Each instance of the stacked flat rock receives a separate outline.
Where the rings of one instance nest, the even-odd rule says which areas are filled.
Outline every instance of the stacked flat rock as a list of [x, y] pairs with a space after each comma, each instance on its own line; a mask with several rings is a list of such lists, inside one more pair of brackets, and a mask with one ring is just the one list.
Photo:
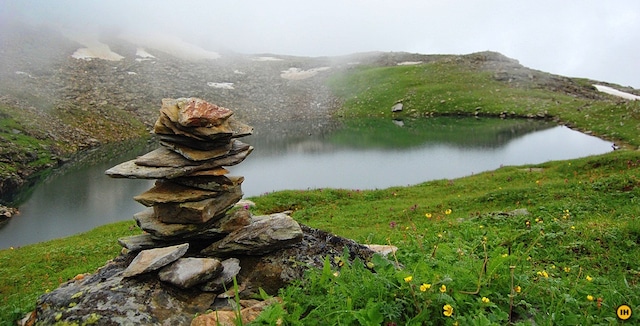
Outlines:
[[118, 165], [106, 171], [107, 176], [116, 177], [158, 179], [152, 189], [133, 198], [150, 209], [133, 216], [141, 228], [149, 233], [153, 238], [160, 239], [200, 237], [206, 234], [211, 235], [211, 228], [216, 233], [224, 233], [224, 223], [231, 222], [224, 214], [242, 198], [241, 184], [244, 178], [224, 175], [229, 172], [223, 167], [241, 163], [254, 148], [242, 142], [237, 138], [252, 134], [252, 128], [233, 119], [231, 110], [211, 104], [203, 100], [195, 98], [181, 98], [179, 99], [163, 99], [159, 117], [154, 126], [154, 133], [159, 136], [161, 147], [136, 159]]
[[[254, 148], [237, 139], [251, 134], [253, 128], [234, 119], [231, 110], [211, 104], [196, 98], [181, 98], [176, 99], [163, 99], [159, 117], [154, 126], [154, 133], [158, 135], [161, 147], [137, 158], [120, 164], [106, 171], [109, 176], [119, 178], [157, 179], [154, 186], [133, 199], [149, 208], [134, 215], [135, 222], [147, 233], [119, 239], [119, 243], [129, 251], [141, 251], [122, 276], [129, 277], [158, 270], [160, 279], [183, 288], [199, 285], [222, 272], [225, 266], [234, 265], [227, 260], [233, 255], [257, 255], [277, 250], [302, 239], [302, 229], [287, 213], [253, 217], [246, 209], [231, 210], [242, 198], [241, 184], [245, 178], [238, 176], [228, 176], [225, 167], [241, 163]], [[203, 287], [219, 289], [223, 286], [208, 284]], [[187, 254], [189, 247], [199, 250], [195, 253]], [[227, 267], [227, 272], [236, 268]], [[183, 274], [178, 277], [171, 273]], [[166, 259], [167, 251], [171, 253]]]

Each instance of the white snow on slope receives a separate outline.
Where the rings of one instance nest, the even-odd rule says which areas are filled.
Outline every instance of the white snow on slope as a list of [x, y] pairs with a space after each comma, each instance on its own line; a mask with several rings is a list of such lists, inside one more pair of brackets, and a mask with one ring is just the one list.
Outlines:
[[315, 76], [318, 72], [323, 71], [330, 69], [330, 67], [320, 67], [307, 70], [302, 70], [298, 68], [293, 67], [286, 70], [282, 72], [281, 77], [285, 79], [294, 80], [300, 80], [309, 78]]
[[625, 92], [620, 91], [616, 89], [607, 86], [601, 85], [593, 85], [598, 91], [606, 93], [612, 95], [620, 97], [631, 100], [640, 100], [640, 96], [639, 96]]

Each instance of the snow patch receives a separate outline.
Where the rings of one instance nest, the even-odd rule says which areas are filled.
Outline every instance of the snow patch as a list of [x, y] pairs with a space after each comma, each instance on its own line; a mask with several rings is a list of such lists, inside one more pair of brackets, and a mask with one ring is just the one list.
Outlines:
[[631, 100], [640, 100], [640, 96], [621, 91], [618, 90], [607, 86], [594, 84], [593, 86], [599, 91], [602, 92], [612, 95]]
[[142, 34], [138, 35], [130, 34], [123, 34], [118, 37], [131, 43], [137, 44], [141, 47], [153, 49], [161, 51], [183, 59], [191, 60], [210, 59], [217, 59], [221, 57], [217, 52], [209, 51], [199, 46], [186, 42], [177, 36], [162, 34], [153, 33], [149, 34]]
[[403, 62], [397, 63], [398, 66], [409, 65], [417, 65], [422, 63], [422, 61], [407, 61]]
[[208, 82], [207, 85], [214, 88], [225, 89], [234, 89], [233, 84], [234, 83], [228, 82], [224, 82], [220, 83], [214, 82]]
[[23, 75], [33, 79], [35, 79], [35, 77], [30, 74], [26, 72], [20, 71], [15, 71], [15, 74], [19, 75]]
[[136, 51], [136, 55], [137, 57], [135, 60], [139, 62], [145, 61], [149, 61], [155, 59], [155, 56], [154, 56], [147, 52], [144, 48], [138, 47]]
[[282, 72], [281, 77], [285, 79], [294, 80], [300, 80], [309, 78], [315, 76], [319, 72], [324, 71], [330, 69], [330, 67], [323, 67], [315, 68], [307, 70], [302, 70], [298, 68], [293, 67], [286, 70]]
[[255, 61], [263, 62], [266, 61], [281, 61], [284, 59], [273, 57], [255, 57], [257, 58], [253, 58], [250, 60]]

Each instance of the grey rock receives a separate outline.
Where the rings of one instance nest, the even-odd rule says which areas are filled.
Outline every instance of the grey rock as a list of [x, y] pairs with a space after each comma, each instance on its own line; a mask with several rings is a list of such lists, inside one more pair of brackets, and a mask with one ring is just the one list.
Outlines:
[[200, 163], [189, 160], [185, 158], [181, 155], [175, 152], [164, 147], [160, 147], [148, 153], [141, 156], [134, 160], [135, 164], [140, 166], [155, 167], [169, 167], [178, 168], [186, 166], [195, 166]]
[[148, 207], [160, 204], [173, 203], [179, 203], [200, 201], [218, 196], [220, 196], [219, 192], [190, 187], [168, 181], [158, 180], [155, 184], [153, 188], [141, 194], [134, 197], [134, 200]]
[[234, 254], [257, 255], [263, 254], [283, 248], [300, 241], [302, 239], [303, 233], [298, 223], [286, 214], [276, 214], [269, 216], [256, 217], [251, 224], [233, 232], [221, 240], [204, 249], [201, 253], [206, 254]]
[[240, 264], [240, 260], [236, 258], [230, 258], [221, 262], [223, 268], [221, 273], [216, 277], [203, 284], [200, 288], [202, 291], [219, 293], [228, 290], [228, 286], [233, 282], [233, 278], [237, 276], [241, 269]]
[[121, 277], [130, 277], [156, 270], [165, 266], [173, 262], [184, 255], [187, 251], [189, 247], [188, 243], [167, 247], [144, 250], [140, 252], [123, 272]]
[[[153, 207], [155, 213], [155, 217], [160, 221], [166, 223], [173, 223], [188, 224], [192, 223], [199, 224], [205, 223], [214, 218], [220, 216], [234, 206], [243, 196], [240, 186], [236, 186], [231, 188], [215, 197], [197, 201], [189, 201], [174, 203], [164, 203], [156, 202]], [[187, 193], [203, 193], [201, 194], [211, 193], [210, 191], [200, 190], [194, 188], [190, 188], [194, 190]], [[177, 192], [174, 199], [168, 198], [170, 200], [179, 200], [187, 198], [189, 195], [180, 196]], [[169, 192], [168, 197], [172, 196]]]
[[158, 240], [152, 237], [152, 235], [147, 233], [136, 235], [125, 237], [119, 238], [118, 243], [123, 247], [131, 251], [137, 251], [156, 248], [166, 246], [167, 242]]
[[135, 159], [121, 163], [105, 171], [105, 174], [111, 177], [118, 178], [158, 179], [164, 178], [169, 179], [186, 176], [199, 171], [210, 170], [224, 166], [230, 166], [238, 164], [244, 160], [253, 150], [253, 146], [248, 146], [236, 153], [225, 156], [221, 158], [205, 161], [198, 165], [178, 167], [156, 167], [142, 166], [135, 163]]
[[141, 275], [135, 278], [122, 278], [120, 275], [134, 255], [134, 253], [118, 256], [94, 274], [77, 281], [73, 280], [63, 284], [56, 289], [40, 297], [36, 303], [37, 325], [79, 324], [85, 324], [89, 318], [99, 318], [96, 325], [189, 325], [196, 314], [201, 314], [207, 311], [217, 294], [192, 290], [170, 289], [156, 277]]
[[231, 187], [240, 185], [244, 181], [244, 177], [240, 176], [201, 176], [199, 177], [184, 177], [172, 179], [173, 182], [190, 187], [206, 190], [215, 191], [228, 191]]
[[208, 150], [204, 150], [191, 147], [196, 145], [184, 145], [180, 143], [175, 143], [162, 140], [161, 139], [160, 143], [167, 148], [176, 153], [180, 155], [186, 159], [191, 161], [198, 162], [209, 160], [222, 157], [226, 155], [231, 151], [232, 147], [232, 143], [229, 143], [229, 145], [222, 146], [212, 149]]
[[223, 266], [218, 259], [210, 258], [181, 258], [171, 264], [161, 269], [158, 275], [161, 281], [167, 282], [184, 289], [190, 288], [196, 285], [207, 281], [217, 276], [222, 272]]
[[398, 103], [394, 104], [392, 108], [391, 109], [392, 112], [401, 112], [403, 109], [403, 103], [399, 102], [401, 103]]
[[250, 219], [238, 213], [222, 215], [219, 219], [213, 219], [206, 223], [202, 224], [189, 224], [163, 223], [156, 218], [153, 209], [150, 208], [134, 215], [134, 219], [140, 228], [151, 235], [152, 238], [165, 241], [173, 241], [177, 239], [209, 239], [216, 240], [250, 223]]

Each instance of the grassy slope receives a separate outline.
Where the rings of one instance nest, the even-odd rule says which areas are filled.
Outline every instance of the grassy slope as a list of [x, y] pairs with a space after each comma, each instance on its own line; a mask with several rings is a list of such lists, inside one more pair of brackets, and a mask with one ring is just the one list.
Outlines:
[[[640, 304], [638, 287], [640, 268], [634, 258], [640, 254], [640, 208], [640, 153], [636, 151], [617, 151], [601, 156], [522, 167], [507, 167], [461, 179], [432, 181], [414, 186], [368, 191], [327, 189], [308, 191], [283, 191], [255, 198], [261, 213], [291, 209], [298, 221], [364, 242], [389, 243], [400, 247], [397, 258], [406, 268], [400, 272], [386, 267], [382, 261], [371, 262], [378, 273], [372, 275], [364, 265], [344, 266], [339, 278], [329, 269], [310, 275], [303, 287], [293, 286], [284, 291], [287, 312], [276, 306], [265, 315], [266, 321], [281, 318], [292, 324], [301, 319], [306, 323], [399, 322], [430, 320], [435, 324], [467, 323], [505, 323], [510, 319], [524, 322], [535, 320], [540, 324], [581, 322], [588, 324], [615, 322], [614, 308], [621, 303]], [[481, 114], [496, 115], [506, 111], [521, 116], [545, 112], [582, 130], [588, 130], [632, 147], [640, 146], [638, 104], [609, 99], [596, 101], [529, 87], [516, 87], [494, 80], [491, 74], [450, 60], [408, 67], [359, 68], [333, 81], [333, 86], [345, 102], [343, 117], [387, 116], [394, 102], [403, 98], [407, 114], [416, 116], [458, 113], [473, 114], [479, 106]], [[101, 227], [86, 234], [11, 250], [0, 251], [0, 320], [12, 319], [31, 309], [36, 296], [79, 273], [92, 272], [119, 251], [115, 238], [137, 232], [126, 222]], [[507, 216], [502, 213], [525, 207], [530, 215]], [[442, 314], [445, 303], [454, 309], [451, 318]], [[422, 283], [432, 285], [429, 289], [419, 290]], [[448, 288], [443, 294], [439, 290], [443, 284]]]

